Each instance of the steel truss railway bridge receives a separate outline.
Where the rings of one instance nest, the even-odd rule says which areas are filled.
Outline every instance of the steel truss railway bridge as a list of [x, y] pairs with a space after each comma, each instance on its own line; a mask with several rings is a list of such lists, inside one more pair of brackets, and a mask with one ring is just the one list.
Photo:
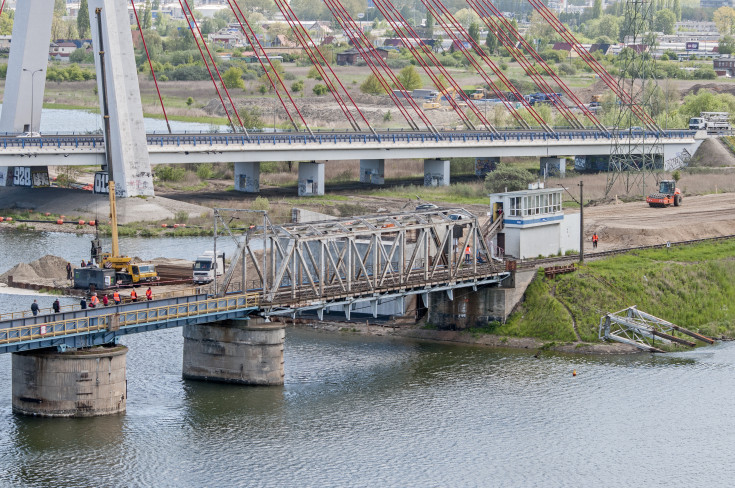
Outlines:
[[[443, 292], [452, 297], [455, 290], [499, 284], [511, 275], [503, 261], [494, 258], [490, 241], [502, 224], [502, 219], [480, 225], [478, 218], [461, 209], [404, 213], [302, 224], [274, 225], [263, 214], [263, 223], [239, 236], [230, 229], [221, 210], [217, 215], [226, 236], [237, 241], [238, 250], [221, 282], [215, 282], [211, 292], [102, 308], [71, 311], [53, 315], [28, 316], [27, 312], [0, 317], [0, 353], [18, 352], [55, 347], [59, 349], [88, 347], [116, 342], [123, 335], [195, 324], [202, 324], [257, 315], [265, 317], [284, 315], [295, 316], [311, 310], [321, 318], [325, 310], [340, 310], [349, 320], [351, 311], [360, 308], [378, 316], [380, 304], [416, 295], [428, 304], [429, 294]], [[463, 251], [469, 245], [474, 259], [466, 259]]]

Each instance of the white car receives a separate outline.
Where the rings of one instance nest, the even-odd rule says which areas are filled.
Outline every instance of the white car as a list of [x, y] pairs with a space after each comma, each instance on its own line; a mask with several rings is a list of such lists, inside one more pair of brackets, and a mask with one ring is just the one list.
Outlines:
[[18, 138], [26, 138], [37, 137], [41, 137], [41, 134], [38, 132], [25, 132], [15, 136]]

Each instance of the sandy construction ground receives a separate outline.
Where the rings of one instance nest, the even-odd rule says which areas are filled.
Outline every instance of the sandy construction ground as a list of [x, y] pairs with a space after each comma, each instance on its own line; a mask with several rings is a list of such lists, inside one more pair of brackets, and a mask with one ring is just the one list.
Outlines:
[[729, 235], [735, 235], [735, 193], [724, 193], [699, 196], [685, 197], [681, 207], [652, 208], [645, 201], [606, 205], [586, 208], [584, 214], [585, 224], [586, 248], [591, 249], [591, 236], [596, 231], [600, 237], [598, 250], [604, 250], [644, 245], [663, 244], [669, 241], [678, 241]]

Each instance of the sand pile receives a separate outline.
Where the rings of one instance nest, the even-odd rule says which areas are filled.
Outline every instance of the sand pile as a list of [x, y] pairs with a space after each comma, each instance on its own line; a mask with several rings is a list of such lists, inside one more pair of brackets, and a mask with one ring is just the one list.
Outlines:
[[15, 282], [23, 283], [46, 284], [51, 284], [55, 281], [61, 281], [66, 280], [67, 273], [66, 270], [67, 261], [65, 259], [51, 255], [47, 255], [39, 259], [30, 263], [20, 263], [5, 273], [0, 276], [0, 282], [8, 284], [8, 277], [12, 276]]

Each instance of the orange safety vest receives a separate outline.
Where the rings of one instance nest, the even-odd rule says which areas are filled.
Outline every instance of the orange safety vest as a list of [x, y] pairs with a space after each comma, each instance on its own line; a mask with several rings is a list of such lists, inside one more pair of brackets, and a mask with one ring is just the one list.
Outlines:
[[470, 247], [471, 246], [467, 246], [465, 250], [465, 255], [469, 255], [471, 254]]
[[146, 292], [146, 296], [148, 300], [151, 300], [152, 298], [152, 290], [150, 289], [149, 288]]
[[137, 299], [137, 294], [134, 289], [133, 291], [132, 289], [130, 296], [131, 299]]
[[120, 297], [118, 292], [116, 290], [113, 294], [113, 297], [114, 301], [118, 302], [120, 301]]
[[99, 300], [97, 296], [92, 296], [90, 300], [91, 305], [94, 307], [95, 307], [99, 304]]
[[596, 234], [592, 236], [594, 237], [592, 238], [593, 242], [598, 242], [598, 237]]

